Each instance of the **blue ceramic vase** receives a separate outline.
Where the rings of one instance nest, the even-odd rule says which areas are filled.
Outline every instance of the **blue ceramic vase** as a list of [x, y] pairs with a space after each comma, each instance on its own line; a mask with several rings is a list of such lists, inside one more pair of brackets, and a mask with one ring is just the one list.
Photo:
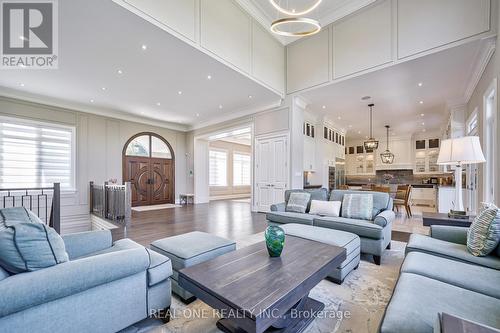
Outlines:
[[275, 226], [268, 226], [265, 231], [265, 237], [267, 249], [270, 257], [278, 257], [281, 255], [285, 242], [285, 233], [283, 229], [279, 227]]

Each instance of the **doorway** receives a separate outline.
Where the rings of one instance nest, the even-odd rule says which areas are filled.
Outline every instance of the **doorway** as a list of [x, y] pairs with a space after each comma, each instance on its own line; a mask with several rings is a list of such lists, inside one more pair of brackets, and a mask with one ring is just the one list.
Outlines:
[[132, 207], [140, 206], [173, 203], [175, 200], [175, 158], [173, 150], [170, 144], [162, 137], [154, 133], [144, 132], [135, 135], [128, 140], [125, 145], [122, 153], [123, 167], [123, 182], [131, 182], [132, 196]]

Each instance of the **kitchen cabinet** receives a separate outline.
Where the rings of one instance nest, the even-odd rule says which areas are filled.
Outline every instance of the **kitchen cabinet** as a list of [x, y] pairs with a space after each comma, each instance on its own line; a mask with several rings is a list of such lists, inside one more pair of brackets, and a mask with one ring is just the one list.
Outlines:
[[415, 141], [415, 146], [414, 150], [415, 154], [414, 171], [415, 174], [432, 174], [441, 173], [442, 171], [441, 167], [437, 163], [439, 153], [440, 139], [420, 139]]
[[315, 139], [304, 135], [303, 137], [304, 139], [304, 144], [303, 159], [304, 163], [303, 168], [304, 166], [304, 171], [315, 171], [316, 169], [316, 165], [315, 144]]
[[[375, 175], [375, 163], [376, 153], [367, 153], [363, 151], [363, 146], [358, 146], [360, 147], [356, 147], [357, 151], [362, 151], [361, 153], [351, 154], [346, 155], [346, 169], [347, 175]], [[360, 150], [357, 149], [360, 148]]]
[[412, 187], [411, 194], [411, 200], [413, 204], [420, 205], [424, 205], [432, 207], [436, 207], [437, 193], [436, 189], [434, 188], [426, 188]]

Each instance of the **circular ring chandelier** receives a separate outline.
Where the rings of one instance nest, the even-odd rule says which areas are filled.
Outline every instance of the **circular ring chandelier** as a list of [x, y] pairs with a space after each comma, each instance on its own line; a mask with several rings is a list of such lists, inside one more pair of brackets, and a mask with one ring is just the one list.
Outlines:
[[280, 6], [276, 1], [277, 0], [269, 0], [270, 2], [273, 6], [275, 8], [280, 12], [287, 15], [292, 16], [299, 16], [304, 15], [312, 11], [317, 8], [322, 1], [323, 0], [318, 0], [309, 8], [300, 12], [290, 11]]
[[[312, 35], [317, 33], [321, 30], [321, 26], [318, 21], [312, 19], [306, 18], [284, 18], [274, 21], [271, 25], [271, 31], [276, 34], [284, 36], [293, 37], [302, 37]], [[280, 30], [279, 27], [283, 25], [290, 24], [296, 24], [296, 23], [309, 25], [312, 27], [310, 30], [295, 32], [289, 32], [284, 30]]]

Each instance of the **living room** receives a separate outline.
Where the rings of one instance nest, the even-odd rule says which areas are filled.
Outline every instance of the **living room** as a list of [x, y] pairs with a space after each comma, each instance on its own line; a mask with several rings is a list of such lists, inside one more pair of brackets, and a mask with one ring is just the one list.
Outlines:
[[500, 53], [496, 52], [500, 8], [498, 0], [287, 0], [175, 0], [162, 2], [147, 0], [42, 0], [38, 1], [0, 0], [2, 22], [0, 84], [0, 331], [11, 332], [415, 332], [499, 332], [500, 239], [499, 110], [497, 99]]

